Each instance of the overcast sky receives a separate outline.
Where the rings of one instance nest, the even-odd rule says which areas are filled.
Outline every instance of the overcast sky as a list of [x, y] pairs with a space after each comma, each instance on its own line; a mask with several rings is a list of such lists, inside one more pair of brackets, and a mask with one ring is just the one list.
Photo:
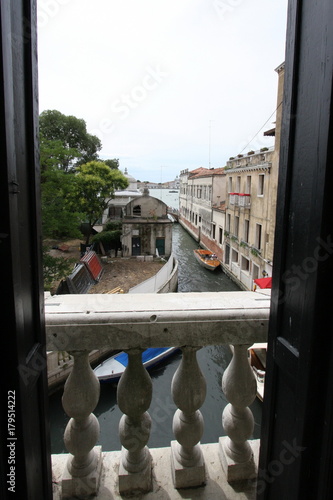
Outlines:
[[73, 115], [86, 121], [88, 131], [98, 136], [102, 142], [101, 158], [119, 158], [121, 170], [127, 168], [130, 174], [141, 181], [162, 182], [174, 179], [184, 168], [223, 167], [230, 156], [273, 144], [272, 138], [263, 138], [263, 131], [273, 127], [274, 117], [270, 118], [276, 107], [277, 73], [273, 70], [284, 61], [287, 0], [38, 0], [39, 71], [40, 112], [49, 109], [56, 109], [67, 115]]

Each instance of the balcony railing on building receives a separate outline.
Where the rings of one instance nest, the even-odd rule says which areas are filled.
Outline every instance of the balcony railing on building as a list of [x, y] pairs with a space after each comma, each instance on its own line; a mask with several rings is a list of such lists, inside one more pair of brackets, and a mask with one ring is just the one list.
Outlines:
[[250, 208], [251, 204], [251, 195], [246, 193], [229, 193], [229, 204], [232, 205], [245, 208]]
[[[116, 473], [111, 487], [118, 495], [159, 491], [157, 470], [159, 457], [166, 453], [170, 456], [168, 460], [170, 481], [173, 492], [168, 498], [178, 498], [177, 489], [203, 486], [199, 498], [210, 498], [213, 478], [209, 468], [213, 462], [217, 468], [216, 481], [224, 481], [224, 485], [218, 485], [224, 492], [224, 498], [232, 498], [242, 481], [256, 478], [258, 441], [249, 441], [253, 433], [254, 421], [249, 406], [256, 397], [256, 381], [248, 360], [248, 347], [254, 343], [266, 341], [270, 301], [268, 296], [259, 297], [257, 292], [222, 292], [216, 293], [137, 294], [135, 304], [131, 295], [64, 295], [46, 299], [47, 350], [69, 352], [74, 360], [73, 369], [65, 385], [62, 401], [65, 412], [70, 418], [64, 434], [64, 441], [69, 454], [65, 463], [58, 455], [53, 457], [54, 466], [59, 472], [59, 463], [63, 467], [54, 498], [98, 498], [98, 492], [101, 488], [105, 491], [107, 479]], [[148, 411], [152, 397], [152, 382], [142, 363], [141, 354], [147, 347], [167, 347], [172, 345], [182, 349], [182, 359], [172, 381], [170, 390], [177, 409], [173, 421], [174, 441], [166, 448], [155, 451], [148, 449], [151, 421]], [[89, 351], [106, 348], [128, 352], [129, 363], [117, 387], [117, 403], [123, 415], [119, 423], [119, 434], [122, 450], [110, 461], [96, 444], [99, 436], [99, 423], [93, 412], [99, 398], [99, 382], [89, 364]], [[202, 346], [229, 344], [233, 346], [233, 357], [220, 382], [228, 403], [223, 412], [222, 421], [226, 436], [220, 438], [218, 444], [200, 445], [204, 422], [200, 409], [205, 399], [207, 389], [205, 381], [197, 361], [196, 353]], [[253, 483], [247, 498], [255, 498], [255, 487]], [[212, 460], [209, 454], [213, 446], [218, 458]]]

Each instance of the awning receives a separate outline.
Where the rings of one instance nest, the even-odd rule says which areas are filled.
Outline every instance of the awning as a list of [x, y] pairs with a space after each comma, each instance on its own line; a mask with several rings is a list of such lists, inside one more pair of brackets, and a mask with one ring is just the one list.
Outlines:
[[272, 277], [268, 277], [264, 278], [256, 279], [255, 278], [254, 283], [257, 285], [262, 289], [268, 289], [272, 288]]
[[275, 127], [269, 130], [265, 131], [263, 135], [266, 136], [275, 136]]

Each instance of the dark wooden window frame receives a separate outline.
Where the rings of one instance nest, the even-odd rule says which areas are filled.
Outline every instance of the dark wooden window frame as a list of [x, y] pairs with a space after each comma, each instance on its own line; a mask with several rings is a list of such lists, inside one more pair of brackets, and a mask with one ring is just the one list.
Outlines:
[[[272, 298], [258, 489], [259, 500], [329, 500], [333, 494], [333, 411], [332, 406], [333, 384], [332, 286], [333, 280], [332, 244], [333, 232], [333, 121], [332, 91], [333, 57], [333, 1], [289, 0], [285, 74], [285, 83]], [[0, 186], [1, 219], [0, 224], [0, 261], [4, 263], [2, 271], [2, 318], [6, 350], [10, 353], [10, 366], [3, 365], [1, 390], [0, 461], [2, 476], [0, 491], [1, 499], [14, 498], [7, 488], [8, 457], [7, 452], [7, 404], [9, 391], [15, 391], [16, 411], [16, 497], [31, 500], [52, 500], [52, 491], [47, 413], [47, 389], [42, 282], [39, 189], [36, 14], [36, 0], [0, 0], [1, 45], [0, 64], [1, 141]]]

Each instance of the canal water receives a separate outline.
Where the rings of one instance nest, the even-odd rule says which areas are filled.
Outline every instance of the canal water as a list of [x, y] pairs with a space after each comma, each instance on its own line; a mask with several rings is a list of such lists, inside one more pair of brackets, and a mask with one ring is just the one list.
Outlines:
[[[231, 352], [229, 346], [207, 346], [198, 351], [197, 355], [198, 361], [207, 383], [207, 394], [205, 402], [201, 409], [205, 424], [204, 432], [201, 442], [206, 443], [217, 442], [219, 437], [225, 434], [222, 427], [222, 411], [227, 403], [221, 388], [221, 381], [223, 373], [231, 359]], [[197, 247], [197, 242], [178, 224], [174, 224], [173, 233], [173, 250], [179, 262], [179, 292], [235, 291], [240, 289], [220, 270], [212, 272], [201, 267], [193, 256], [193, 249]], [[179, 364], [181, 357], [181, 353], [177, 353], [165, 363], [155, 368], [151, 373], [153, 385], [153, 397], [149, 412], [152, 419], [152, 429], [149, 443], [149, 447], [164, 447], [170, 445], [170, 441], [174, 439], [172, 431], [172, 420], [176, 408], [173, 402], [170, 388], [172, 378]], [[100, 399], [94, 412], [100, 422], [100, 438], [98, 444], [102, 445], [104, 451], [120, 450], [121, 446], [118, 437], [118, 425], [122, 414], [116, 403], [116, 388], [108, 384], [102, 384]], [[62, 389], [49, 397], [52, 453], [62, 453], [66, 452], [63, 442], [63, 435], [68, 419], [62, 408], [61, 403]], [[261, 412], [261, 403], [257, 398], [251, 406], [255, 421], [254, 438], [260, 438]]]

